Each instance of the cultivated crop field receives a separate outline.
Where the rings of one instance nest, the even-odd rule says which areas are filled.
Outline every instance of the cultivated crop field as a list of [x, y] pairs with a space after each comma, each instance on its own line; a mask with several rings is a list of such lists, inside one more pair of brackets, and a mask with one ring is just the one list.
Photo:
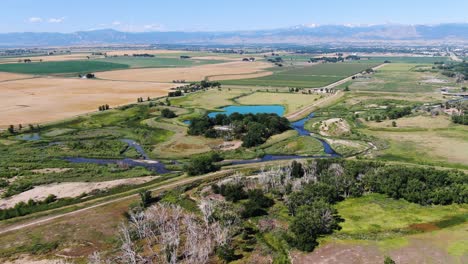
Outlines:
[[161, 57], [152, 57], [148, 58], [142, 57], [110, 57], [103, 59], [99, 59], [95, 61], [103, 62], [121, 64], [127, 65], [131, 68], [159, 68], [182, 67], [186, 67], [199, 65], [220, 63], [224, 60], [208, 60], [202, 59], [198, 60], [192, 59], [182, 59], [174, 57]]
[[42, 62], [22, 63], [0, 64], [0, 72], [6, 72], [28, 74], [38, 74], [42, 75], [53, 74], [72, 74], [87, 73], [101, 71], [105, 71], [128, 68], [129, 66], [125, 64], [114, 63], [88, 60], [84, 61], [74, 60], [69, 61], [64, 61]]
[[378, 65], [380, 63], [371, 63], [358, 62], [354, 63], [333, 63], [319, 64], [308, 66], [296, 66], [286, 67], [283, 69], [276, 68], [272, 76], [250, 79], [227, 81], [223, 81], [223, 84], [232, 85], [266, 86], [274, 86], [307, 88], [322, 87], [345, 78], [347, 77]]
[[186, 68], [173, 68], [137, 69], [121, 70], [99, 73], [98, 78], [113, 80], [136, 81], [163, 82], [172, 82], [173, 80], [200, 81], [208, 77], [214, 77], [218, 76], [216, 80], [229, 79], [229, 75], [239, 75], [256, 73], [264, 71], [272, 65], [264, 62], [256, 62], [248, 63], [239, 61], [237, 62], [230, 62], [214, 64], [203, 65]]

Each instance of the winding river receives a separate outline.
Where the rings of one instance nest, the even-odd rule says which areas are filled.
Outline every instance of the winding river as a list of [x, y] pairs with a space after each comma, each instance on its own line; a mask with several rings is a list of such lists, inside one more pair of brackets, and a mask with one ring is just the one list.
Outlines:
[[[76, 157], [69, 157], [64, 159], [73, 163], [88, 163], [104, 165], [111, 164], [119, 164], [131, 167], [140, 166], [160, 174], [169, 173], [170, 171], [166, 168], [164, 164], [156, 160], [150, 160], [143, 147], [134, 140], [126, 139], [121, 139], [121, 141], [128, 144], [128, 148], [132, 148], [141, 155], [142, 159], [138, 160], [126, 158], [124, 159], [100, 159]], [[236, 160], [231, 162], [232, 165], [246, 164], [280, 160], [300, 159], [311, 158], [330, 158], [341, 157], [341, 155], [334, 151], [332, 147], [323, 139], [313, 135], [311, 132], [305, 129], [305, 123], [309, 120], [314, 117], [314, 112], [307, 117], [292, 123], [291, 127], [298, 132], [299, 136], [310, 136], [321, 142], [326, 155], [305, 156], [295, 155], [266, 155], [259, 159], [245, 160]], [[274, 113], [282, 116], [284, 113], [284, 107], [279, 105], [265, 105], [261, 106], [229, 106], [222, 108], [223, 112], [213, 112], [208, 115], [213, 118], [216, 114], [223, 113], [229, 115], [235, 112], [244, 114], [249, 113]], [[187, 121], [188, 125], [191, 121]]]

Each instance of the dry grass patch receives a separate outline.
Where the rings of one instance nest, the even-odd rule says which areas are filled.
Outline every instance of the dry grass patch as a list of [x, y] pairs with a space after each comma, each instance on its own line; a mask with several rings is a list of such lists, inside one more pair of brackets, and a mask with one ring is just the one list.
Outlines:
[[113, 81], [89, 80], [65, 78], [36, 78], [0, 83], [0, 92], [2, 96], [0, 100], [0, 127], [6, 127], [11, 124], [24, 124], [48, 122], [71, 117], [92, 111], [96, 111], [99, 105], [108, 104], [112, 107], [135, 102], [137, 97], [158, 97], [167, 95], [168, 90], [175, 84], [168, 84], [137, 82], [133, 83]]
[[383, 151], [384, 156], [389, 154], [392, 159], [398, 157], [398, 159], [412, 160], [416, 162], [442, 162], [447, 163], [468, 165], [468, 139], [467, 141], [468, 129], [463, 131], [447, 130], [408, 132], [371, 131], [371, 134], [390, 142], [390, 147]]
[[377, 128], [388, 128], [392, 127], [392, 122], [396, 122], [397, 126], [395, 129], [402, 128], [422, 128], [427, 129], [446, 128], [452, 125], [452, 123], [448, 117], [442, 115], [433, 117], [428, 115], [419, 115], [412, 117], [406, 117], [400, 118], [396, 120], [386, 120], [382, 122], [374, 122], [370, 121], [365, 123], [370, 127]]
[[157, 178], [157, 176], [150, 176], [146, 177], [143, 177], [100, 182], [80, 182], [60, 183], [56, 183], [38, 186], [37, 186], [32, 189], [8, 198], [0, 199], [0, 209], [9, 208], [22, 201], [26, 202], [31, 199], [38, 201], [44, 200], [46, 198], [50, 195], [54, 195], [58, 198], [72, 197], [77, 197], [84, 193], [89, 193], [95, 190], [104, 190], [124, 185], [137, 185], [149, 182]]
[[121, 70], [99, 73], [98, 77], [104, 79], [116, 80], [137, 81], [169, 82], [176, 80], [199, 81], [203, 80], [209, 76], [220, 76], [220, 80], [226, 80], [221, 75], [237, 75], [257, 73], [267, 68], [271, 67], [271, 64], [263, 62], [257, 62], [247, 63], [241, 61], [237, 62], [231, 62], [198, 66], [185, 68], [158, 68], [154, 69], [150, 68], [146, 69], [137, 69]]

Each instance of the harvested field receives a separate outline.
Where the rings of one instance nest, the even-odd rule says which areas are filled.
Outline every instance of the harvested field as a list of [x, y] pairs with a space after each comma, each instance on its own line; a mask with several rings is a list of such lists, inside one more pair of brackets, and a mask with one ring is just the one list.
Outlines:
[[170, 82], [183, 79], [189, 81], [200, 81], [209, 76], [219, 76], [220, 81], [228, 79], [230, 75], [237, 75], [238, 78], [244, 78], [239, 75], [257, 73], [271, 67], [271, 64], [263, 62], [257, 62], [247, 63], [239, 61], [241, 62], [230, 62], [211, 65], [205, 65], [187, 68], [172, 68], [150, 69], [137, 69], [121, 70], [99, 73], [98, 78], [104, 79], [115, 80], [138, 81]]
[[7, 58], [1, 58], [0, 60], [0, 64], [7, 63], [16, 63], [21, 59], [31, 59], [32, 62], [40, 62], [42, 59], [42, 62], [64, 61], [79, 60], [87, 60], [88, 56], [91, 58], [95, 58], [102, 57], [104, 56], [92, 56], [91, 53], [76, 53], [78, 54], [60, 55], [54, 55], [46, 56], [48, 55], [40, 56], [25, 57]]
[[0, 127], [6, 127], [11, 124], [23, 124], [47, 122], [72, 117], [79, 114], [83, 114], [92, 111], [96, 111], [99, 105], [108, 104], [112, 107], [135, 102], [137, 97], [157, 97], [166, 95], [168, 90], [175, 84], [168, 84], [137, 82], [133, 83], [112, 81], [55, 78], [35, 78], [29, 79], [0, 83], [0, 92], [2, 95], [0, 103]]
[[273, 72], [269, 71], [263, 71], [261, 72], [249, 74], [230, 74], [216, 75], [210, 76], [207, 78], [211, 81], [230, 80], [234, 80], [250, 78], [258, 78], [268, 76], [273, 74]]
[[150, 176], [146, 177], [123, 179], [101, 182], [85, 182], [63, 183], [56, 183], [45, 185], [37, 186], [32, 189], [11, 197], [2, 199], [0, 201], [0, 209], [9, 208], [22, 201], [26, 202], [30, 199], [38, 201], [44, 200], [48, 196], [52, 194], [59, 198], [72, 197], [77, 197], [84, 193], [89, 193], [95, 190], [103, 190], [123, 185], [136, 185], [145, 183], [155, 179], [158, 176]]
[[31, 78], [34, 76], [22, 74], [10, 73], [4, 72], [0, 72], [0, 82], [16, 80], [23, 79]]

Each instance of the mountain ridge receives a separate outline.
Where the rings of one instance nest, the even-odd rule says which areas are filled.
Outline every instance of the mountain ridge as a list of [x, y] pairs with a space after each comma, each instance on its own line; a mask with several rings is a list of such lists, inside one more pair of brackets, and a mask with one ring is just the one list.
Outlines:
[[451, 23], [450, 24], [424, 25], [385, 24], [381, 25], [302, 25], [277, 29], [253, 30], [225, 31], [210, 32], [206, 31], [191, 32], [177, 31], [135, 32], [125, 32], [112, 29], [103, 29], [87, 31], [79, 31], [71, 33], [37, 32], [26, 32], [0, 33], [0, 46], [6, 47], [23, 46], [60, 46], [83, 45], [112, 44], [277, 44], [306, 44], [340, 42], [355, 42], [416, 41], [428, 41], [443, 44], [448, 42], [455, 42], [468, 43], [468, 23]]

